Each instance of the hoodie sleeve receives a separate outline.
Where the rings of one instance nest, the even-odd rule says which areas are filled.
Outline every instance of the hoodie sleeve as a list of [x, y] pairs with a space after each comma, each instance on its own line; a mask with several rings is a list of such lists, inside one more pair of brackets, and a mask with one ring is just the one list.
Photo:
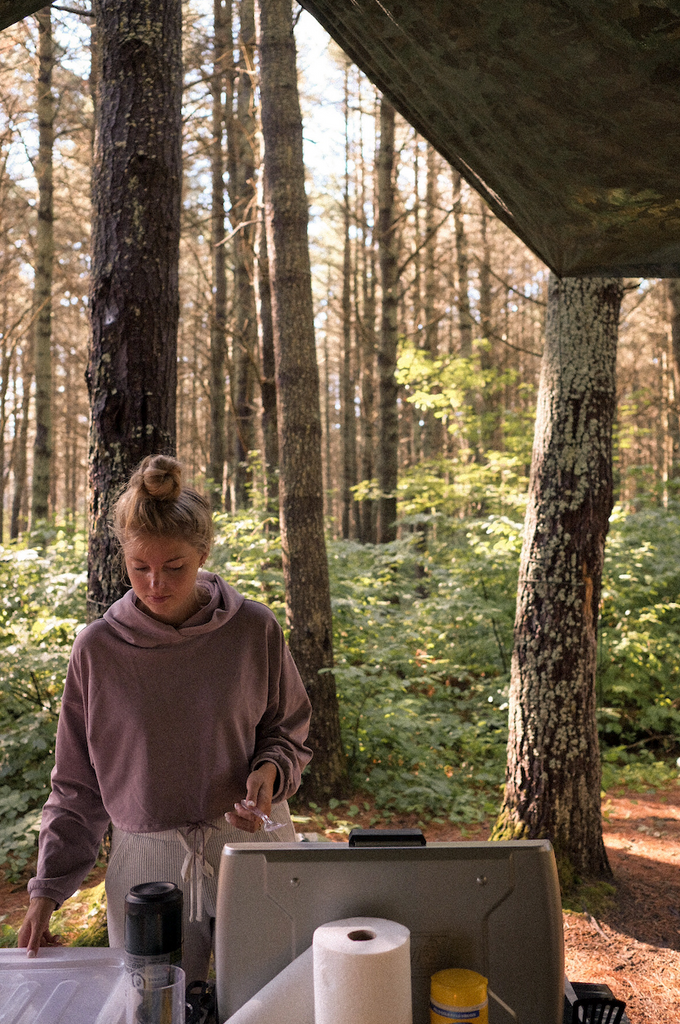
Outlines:
[[28, 882], [30, 898], [48, 897], [60, 904], [76, 891], [95, 863], [102, 838], [109, 822], [109, 816], [103, 805], [96, 775], [90, 761], [86, 727], [86, 703], [78, 656], [80, 644], [76, 641], [69, 665], [57, 730], [55, 767], [52, 773], [52, 791], [43, 809], [39, 842], [39, 852], [36, 876]]
[[257, 727], [255, 752], [250, 766], [253, 771], [266, 761], [274, 763], [278, 770], [278, 783], [272, 799], [276, 803], [283, 801], [296, 792], [300, 784], [302, 771], [313, 755], [311, 749], [305, 745], [311, 717], [311, 705], [299, 673], [285, 641], [279, 624], [272, 615], [271, 629], [269, 633], [269, 684], [267, 709]]

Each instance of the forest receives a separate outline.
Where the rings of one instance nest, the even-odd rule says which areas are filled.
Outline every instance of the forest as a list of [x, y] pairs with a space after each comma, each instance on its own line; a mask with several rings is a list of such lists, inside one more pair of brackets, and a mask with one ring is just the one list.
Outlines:
[[[333, 670], [349, 782], [328, 803], [344, 821], [369, 806], [380, 820], [400, 811], [433, 821], [472, 822], [497, 813], [505, 773], [513, 626], [550, 286], [548, 270], [298, 7], [294, 12], [304, 147], [315, 345], [320, 416], [323, 496], [333, 617]], [[88, 5], [72, 0], [8, 28], [0, 36], [0, 583], [0, 861], [15, 879], [34, 855], [40, 810], [48, 789], [60, 693], [71, 643], [87, 617], [88, 464], [94, 448], [88, 392], [96, 393], [91, 357], [93, 167], [100, 36]], [[272, 606], [285, 624], [285, 588], [279, 526], [277, 412], [263, 171], [263, 128], [253, 0], [182, 3], [181, 185], [176, 390], [176, 449], [197, 484], [210, 492], [219, 532], [210, 563], [245, 593]], [[627, 279], [621, 283], [613, 438], [613, 509], [605, 553], [597, 644], [596, 705], [605, 789], [619, 781], [659, 786], [677, 777], [680, 748], [678, 509], [680, 474], [680, 282], [670, 279]]]

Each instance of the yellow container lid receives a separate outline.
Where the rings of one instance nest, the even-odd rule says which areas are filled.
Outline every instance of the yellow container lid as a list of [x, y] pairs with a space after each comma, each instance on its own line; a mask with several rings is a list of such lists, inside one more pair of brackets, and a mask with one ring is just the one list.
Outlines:
[[466, 969], [447, 969], [435, 973], [431, 978], [431, 998], [442, 1006], [457, 1007], [468, 1007], [480, 1005], [487, 999], [487, 989], [488, 979], [474, 971]]

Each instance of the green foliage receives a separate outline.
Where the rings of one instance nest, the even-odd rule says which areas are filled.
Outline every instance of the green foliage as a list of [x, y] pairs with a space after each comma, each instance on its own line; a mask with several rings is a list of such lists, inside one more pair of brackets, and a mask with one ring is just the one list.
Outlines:
[[220, 574], [246, 597], [266, 604], [274, 611], [281, 622], [285, 620], [281, 546], [278, 530], [278, 523], [262, 511], [252, 510], [232, 515], [220, 514], [215, 516], [215, 540], [206, 569]]
[[635, 750], [638, 760], [643, 746], [664, 759], [680, 753], [680, 560], [680, 515], [677, 509], [648, 509], [631, 515], [616, 511], [606, 550], [598, 666], [598, 697], [601, 733], [606, 745], [615, 748], [608, 763], [626, 767], [625, 753]]
[[[443, 514], [444, 500], [435, 495], [432, 514], [419, 511], [414, 487], [414, 505], [402, 519], [404, 538], [386, 546], [331, 542], [329, 556], [334, 614], [335, 670], [344, 739], [356, 794], [364, 790], [378, 814], [413, 813], [438, 820], [473, 821], [495, 813], [504, 772], [507, 729], [507, 698], [518, 565], [522, 528], [517, 516], [496, 514], [474, 519]], [[603, 745], [603, 786], [638, 788], [668, 785], [678, 774], [675, 761], [680, 751], [680, 516], [675, 509], [656, 509], [629, 515], [617, 510], [612, 522], [605, 563], [598, 680], [598, 704]], [[48, 793], [58, 711], [71, 643], [85, 616], [85, 543], [82, 535], [61, 532], [41, 549], [0, 548], [0, 865], [15, 879], [34, 855], [41, 808]], [[217, 537], [209, 564], [248, 596], [269, 604], [283, 621], [284, 603], [280, 540], [274, 524], [260, 511], [217, 518]], [[351, 803], [327, 811], [334, 829], [346, 832], [359, 807]], [[13, 939], [5, 926], [0, 941]]]
[[[424, 413], [428, 412], [441, 421], [449, 437], [448, 446], [454, 454], [422, 462], [401, 475], [398, 487], [401, 515], [424, 513], [443, 515], [507, 514], [522, 516], [525, 504], [533, 436], [534, 402], [528, 401], [526, 410], [502, 408], [504, 394], [511, 383], [522, 396], [533, 389], [528, 385], [516, 385], [515, 372], [482, 366], [481, 353], [489, 345], [485, 339], [476, 339], [473, 356], [434, 359], [425, 351], [410, 345], [404, 345], [398, 363], [397, 378], [407, 396], [407, 401]], [[500, 442], [502, 451], [494, 450], [493, 445]]]
[[334, 671], [340, 699], [343, 732], [354, 784], [372, 794], [378, 808], [445, 816], [454, 821], [475, 821], [496, 810], [497, 789], [503, 778], [507, 732], [507, 689], [514, 609], [514, 590], [520, 526], [510, 520], [494, 516], [485, 521], [447, 524], [448, 542], [431, 542], [424, 551], [419, 535], [378, 548], [339, 541], [331, 546], [330, 559], [334, 614], [336, 665]]
[[84, 621], [86, 582], [84, 537], [72, 531], [60, 531], [52, 536], [50, 544], [43, 549], [10, 547], [0, 548], [0, 863], [10, 878], [17, 878], [34, 853], [42, 806], [49, 792], [49, 777], [53, 763], [57, 719], [70, 650], [78, 625]]
[[0, 918], [0, 948], [16, 948], [18, 944], [18, 930], [5, 922], [6, 915], [2, 915]]
[[676, 762], [656, 760], [651, 752], [645, 749], [632, 752], [620, 747], [603, 747], [602, 780], [602, 789], [606, 792], [618, 789], [636, 792], [646, 792], [654, 789], [665, 788], [678, 783], [679, 773]]

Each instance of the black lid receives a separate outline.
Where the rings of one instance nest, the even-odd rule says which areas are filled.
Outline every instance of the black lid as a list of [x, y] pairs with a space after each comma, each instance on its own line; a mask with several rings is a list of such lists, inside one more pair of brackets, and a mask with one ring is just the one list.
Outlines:
[[132, 887], [125, 898], [125, 948], [128, 953], [146, 956], [154, 956], [173, 952], [182, 947], [182, 912], [183, 892], [172, 882], [149, 882]]
[[382, 848], [391, 847], [417, 847], [426, 846], [426, 840], [421, 829], [416, 828], [386, 829], [371, 829], [353, 828], [350, 832], [348, 842], [350, 847], [359, 847], [363, 848], [376, 847]]

